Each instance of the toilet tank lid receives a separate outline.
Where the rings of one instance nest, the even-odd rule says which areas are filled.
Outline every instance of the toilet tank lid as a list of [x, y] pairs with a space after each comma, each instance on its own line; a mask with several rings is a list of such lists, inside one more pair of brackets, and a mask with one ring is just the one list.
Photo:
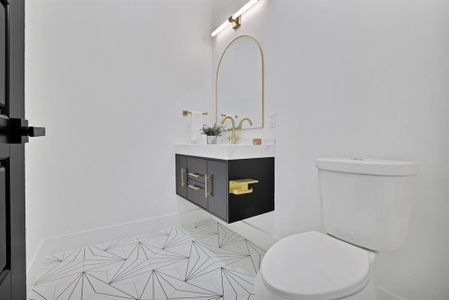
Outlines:
[[417, 162], [407, 161], [384, 160], [352, 158], [318, 158], [316, 161], [316, 165], [318, 169], [323, 170], [337, 172], [360, 174], [383, 176], [413, 176], [417, 174], [419, 165]]

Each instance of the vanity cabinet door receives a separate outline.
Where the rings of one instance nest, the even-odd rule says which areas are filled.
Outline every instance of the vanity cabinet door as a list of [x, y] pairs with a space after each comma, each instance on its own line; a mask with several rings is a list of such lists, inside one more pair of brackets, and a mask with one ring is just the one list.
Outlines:
[[190, 181], [194, 181], [200, 183], [204, 183], [204, 176], [206, 175], [207, 171], [207, 160], [199, 158], [188, 157], [187, 159], [188, 179]]
[[207, 210], [208, 209], [207, 204], [207, 199], [205, 195], [205, 192], [204, 185], [201, 184], [191, 180], [189, 180], [188, 187], [188, 192], [187, 199], [189, 200], [195, 204]]
[[210, 160], [208, 163], [207, 172], [207, 176], [208, 208], [209, 212], [227, 222], [228, 218], [228, 182], [227, 167], [227, 163], [223, 161], [214, 161]]
[[181, 196], [185, 198], [187, 197], [187, 158], [184, 156], [180, 155], [176, 155], [176, 193]]
[[205, 176], [207, 172], [207, 165], [208, 161], [206, 159], [190, 157], [187, 157], [187, 181], [188, 185], [187, 194], [187, 199], [199, 206], [207, 210], [207, 197], [205, 194], [205, 188], [204, 186]]

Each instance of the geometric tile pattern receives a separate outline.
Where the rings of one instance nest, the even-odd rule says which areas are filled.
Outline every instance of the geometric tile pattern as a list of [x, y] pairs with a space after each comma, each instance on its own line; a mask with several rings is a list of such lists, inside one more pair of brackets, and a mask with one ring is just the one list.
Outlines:
[[213, 220], [206, 220], [187, 226], [177, 226], [155, 233], [149, 233], [136, 237], [119, 240], [53, 255], [44, 260], [29, 298], [34, 300], [45, 299], [65, 300], [72, 299], [100, 300], [125, 299], [153, 300], [166, 299], [232, 299], [254, 299], [253, 284], [264, 254], [264, 250]]

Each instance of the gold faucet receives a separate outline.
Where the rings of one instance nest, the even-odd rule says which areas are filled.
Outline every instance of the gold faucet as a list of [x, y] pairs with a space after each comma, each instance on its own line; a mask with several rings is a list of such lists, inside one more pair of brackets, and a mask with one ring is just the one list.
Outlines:
[[250, 118], [243, 118], [239, 123], [238, 127], [235, 126], [235, 119], [228, 115], [224, 115], [223, 113], [223, 119], [221, 124], [224, 125], [224, 122], [225, 124], [226, 120], [230, 120], [232, 125], [231, 132], [231, 136], [230, 134], [229, 140], [231, 144], [237, 144], [237, 143], [239, 139], [237, 132], [237, 130], [242, 130], [243, 128], [243, 124], [246, 120], [250, 125], [251, 126], [253, 126], [253, 124]]
[[247, 118], [243, 118], [239, 123], [238, 130], [242, 130], [244, 128], [242, 128], [244, 121], [246, 121], [251, 125], [249, 126], [253, 126], [253, 124], [251, 120], [252, 119], [245, 117]]
[[236, 132], [235, 121], [232, 117], [228, 115], [224, 115], [224, 117], [221, 123], [223, 126], [226, 121], [226, 120], [230, 120], [232, 125], [231, 132], [231, 136], [230, 134], [229, 140], [231, 144], [237, 144], [238, 140], [238, 137]]

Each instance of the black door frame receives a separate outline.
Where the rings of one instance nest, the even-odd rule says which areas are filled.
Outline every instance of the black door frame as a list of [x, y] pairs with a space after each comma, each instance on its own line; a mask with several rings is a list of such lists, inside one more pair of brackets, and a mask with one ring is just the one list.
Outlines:
[[4, 104], [0, 105], [0, 134], [0, 162], [5, 174], [5, 198], [6, 226], [6, 267], [0, 271], [0, 299], [26, 300], [26, 268], [25, 225], [25, 181], [24, 146], [22, 142], [11, 144], [9, 137], [12, 119], [24, 120], [24, 29], [24, 0], [0, 0], [0, 13], [4, 13], [5, 31], [0, 34], [4, 42], [4, 58], [4, 69], [0, 72], [5, 72], [4, 95], [1, 95], [4, 100]]

